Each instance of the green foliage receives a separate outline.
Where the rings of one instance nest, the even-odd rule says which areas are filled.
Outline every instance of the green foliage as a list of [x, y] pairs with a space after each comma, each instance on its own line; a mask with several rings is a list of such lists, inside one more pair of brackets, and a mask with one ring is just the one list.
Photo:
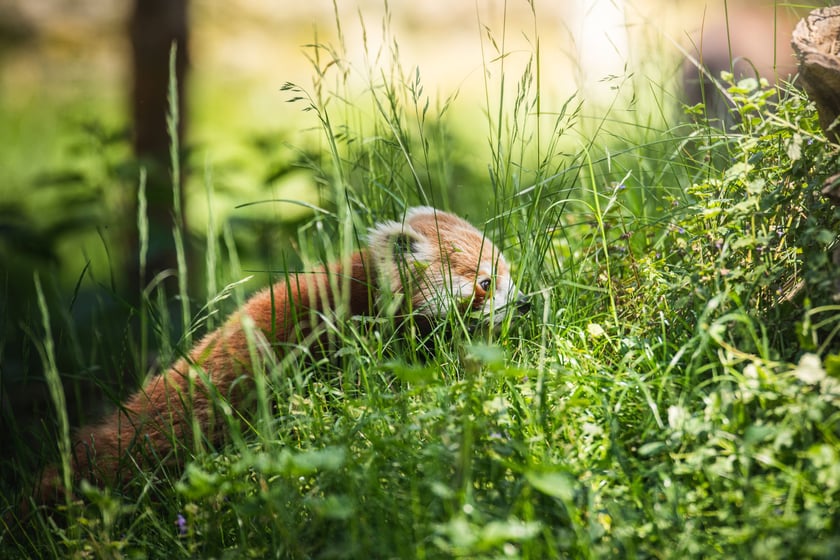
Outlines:
[[[737, 307], [748, 309], [752, 318], [772, 320], [775, 330], [764, 333], [776, 355], [792, 361], [796, 355], [796, 323], [804, 307], [815, 301], [829, 302], [836, 290], [832, 273], [831, 250], [836, 241], [836, 234], [832, 229], [837, 219], [837, 210], [819, 196], [820, 185], [836, 161], [799, 94], [782, 92], [788, 97], [775, 104], [770, 101], [778, 92], [752, 79], [730, 86], [740, 123], [734, 132], [718, 138], [709, 137], [698, 153], [714, 151], [723, 153], [729, 162], [720, 172], [700, 178], [685, 191], [691, 197], [676, 217], [675, 225], [682, 239], [677, 246], [681, 253], [667, 257], [678, 267], [677, 274], [691, 273], [692, 283], [702, 285], [701, 301], [714, 302], [716, 308], [711, 314], [719, 316]], [[686, 254], [691, 254], [691, 263], [686, 263]]]
[[[292, 357], [254, 365], [258, 413], [243, 420], [218, 397], [230, 424], [230, 442], [218, 450], [198, 445], [184, 473], [145, 472], [121, 492], [82, 487], [83, 501], [62, 505], [63, 524], [41, 511], [26, 519], [14, 516], [18, 494], [9, 496], [0, 544], [7, 556], [371, 558], [834, 557], [840, 548], [840, 363], [837, 247], [839, 211], [818, 195], [823, 179], [837, 171], [838, 151], [819, 131], [813, 108], [798, 90], [724, 77], [737, 125], [727, 131], [699, 122], [624, 123], [610, 130], [608, 114], [591, 138], [569, 140], [582, 110], [572, 99], [550, 114], [539, 90], [539, 48], [510, 93], [505, 84], [486, 83], [489, 177], [458, 160], [474, 141], [474, 129], [464, 136], [448, 120], [456, 95], [436, 107], [424, 92], [420, 72], [402, 70], [395, 41], [371, 59], [390, 55], [392, 74], [367, 71], [367, 95], [353, 98], [343, 46], [314, 45], [311, 54], [316, 80], [312, 89], [289, 84], [290, 100], [314, 116], [324, 138], [321, 154], [298, 153], [319, 186], [319, 203], [302, 203], [313, 215], [297, 229], [302, 266], [339, 258], [360, 243], [367, 225], [419, 202], [454, 208], [486, 228], [514, 265], [514, 279], [534, 297], [532, 313], [509, 322], [497, 333], [471, 331], [455, 316], [423, 342], [381, 320], [337, 316], [330, 329], [332, 359], [299, 361]], [[181, 329], [188, 335], [217, 324], [221, 306], [241, 300], [242, 277], [230, 228], [224, 228], [224, 252], [210, 218], [205, 242], [215, 255], [207, 260], [206, 302]], [[168, 305], [151, 289], [139, 313], [153, 325], [168, 353]], [[57, 396], [60, 388], [52, 359], [53, 335], [46, 321], [33, 329]], [[485, 28], [490, 67], [503, 64], [506, 52]], [[232, 263], [226, 276], [215, 271], [215, 260]]]

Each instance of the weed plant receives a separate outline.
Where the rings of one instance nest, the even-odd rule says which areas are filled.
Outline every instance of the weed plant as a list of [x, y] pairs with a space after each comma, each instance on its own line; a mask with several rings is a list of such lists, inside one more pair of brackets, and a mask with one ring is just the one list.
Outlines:
[[[401, 68], [397, 42], [386, 43], [361, 73], [368, 86], [366, 96], [353, 97], [350, 84], [361, 71], [345, 62], [343, 44], [311, 46], [315, 84], [285, 86], [291, 102], [312, 113], [322, 136], [323, 155], [307, 161], [321, 188], [321, 202], [297, 234], [303, 270], [347, 256], [379, 217], [399, 217], [405, 207], [419, 203], [454, 209], [485, 229], [515, 264], [514, 278], [534, 299], [532, 312], [507, 322], [499, 333], [472, 333], [455, 318], [425, 346], [383, 321], [351, 318], [340, 304], [329, 330], [334, 351], [327, 360], [298, 360], [296, 355], [253, 364], [258, 404], [256, 414], [241, 419], [228, 407], [230, 443], [218, 449], [196, 440], [185, 472], [141, 472], [123, 493], [82, 486], [83, 501], [64, 504], [59, 521], [39, 510], [25, 519], [14, 516], [20, 493], [8, 496], [0, 545], [4, 557], [189, 557], [372, 558], [835, 557], [840, 551], [840, 364], [837, 244], [838, 210], [819, 196], [822, 181], [837, 170], [837, 148], [820, 133], [813, 108], [796, 88], [723, 76], [738, 124], [726, 131], [700, 120], [663, 122], [653, 141], [649, 122], [638, 136], [573, 138], [581, 109], [575, 100], [547, 108], [540, 89], [539, 42], [516, 84], [487, 82], [486, 124], [489, 171], [480, 178], [453, 159], [463, 141], [446, 125], [455, 97], [435, 105], [424, 92], [420, 71]], [[188, 335], [218, 324], [219, 314], [242, 303], [242, 274], [228, 229], [219, 244], [211, 227], [207, 236], [207, 300], [182, 329]], [[63, 408], [47, 305], [42, 305], [43, 327], [34, 325], [55, 403]], [[159, 332], [166, 333], [167, 306], [150, 287], [141, 314]], [[504, 42], [487, 30], [488, 65], [504, 64]], [[57, 446], [67, 462], [67, 418], [59, 415]], [[264, 276], [282, 280], [285, 265]], [[172, 354], [187, 350], [187, 335]]]

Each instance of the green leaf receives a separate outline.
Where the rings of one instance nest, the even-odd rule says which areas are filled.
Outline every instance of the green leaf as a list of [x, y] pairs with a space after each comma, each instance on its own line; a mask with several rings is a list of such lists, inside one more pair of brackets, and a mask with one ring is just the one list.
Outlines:
[[517, 519], [509, 519], [502, 521], [492, 521], [482, 528], [479, 534], [478, 545], [481, 548], [490, 548], [508, 542], [520, 542], [531, 539], [539, 533], [541, 526], [539, 522], [524, 522]]
[[801, 134], [797, 133], [794, 133], [791, 139], [788, 143], [786, 149], [788, 157], [792, 162], [797, 161], [801, 158], [802, 154], [802, 146], [803, 140]]
[[827, 375], [836, 378], [840, 378], [840, 355], [836, 354], [830, 354], [825, 357], [824, 361], [824, 365]]
[[183, 481], [178, 483], [178, 491], [189, 500], [196, 500], [217, 495], [220, 491], [220, 487], [222, 480], [218, 474], [207, 472], [192, 463], [187, 466]]
[[747, 183], [746, 188], [747, 192], [752, 195], [757, 195], [761, 194], [764, 190], [766, 182], [763, 178], [757, 178]]
[[484, 344], [472, 344], [467, 349], [469, 358], [473, 359], [487, 366], [496, 367], [504, 365], [505, 359], [504, 351], [499, 346]]
[[350, 518], [356, 513], [356, 509], [351, 499], [346, 496], [338, 496], [332, 495], [321, 499], [311, 499], [306, 501], [312, 508], [316, 514], [326, 519], [345, 520]]
[[646, 457], [658, 454], [667, 449], [667, 444], [661, 441], [657, 441], [655, 442], [650, 442], [643, 445], [638, 449], [638, 454], [643, 457]]
[[344, 465], [346, 457], [346, 453], [344, 449], [339, 447], [329, 447], [322, 449], [309, 450], [297, 453], [291, 456], [291, 464], [295, 475], [300, 475], [311, 474], [318, 471], [336, 471]]
[[533, 488], [544, 494], [561, 500], [565, 502], [570, 502], [574, 499], [577, 482], [569, 473], [562, 471], [527, 471], [526, 478]]
[[439, 369], [427, 366], [409, 365], [397, 362], [393, 362], [386, 365], [385, 368], [403, 382], [414, 384], [433, 384], [442, 382], [442, 377]]

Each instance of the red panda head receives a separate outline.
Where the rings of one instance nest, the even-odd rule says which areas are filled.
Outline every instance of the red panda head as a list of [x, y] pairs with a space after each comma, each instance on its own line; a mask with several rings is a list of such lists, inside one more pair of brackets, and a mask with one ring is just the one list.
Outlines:
[[374, 259], [382, 284], [394, 294], [403, 294], [411, 311], [432, 318], [444, 316], [453, 308], [474, 318], [497, 325], [501, 323], [509, 310], [525, 311], [528, 306], [527, 300], [514, 284], [509, 267], [502, 254], [480, 231], [459, 217], [430, 207], [415, 207], [408, 210], [402, 223], [390, 221], [380, 224], [371, 230], [369, 237], [370, 252]]

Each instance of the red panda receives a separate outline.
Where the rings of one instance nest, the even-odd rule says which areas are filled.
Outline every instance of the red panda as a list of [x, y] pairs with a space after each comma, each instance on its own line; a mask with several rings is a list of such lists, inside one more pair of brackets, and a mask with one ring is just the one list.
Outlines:
[[[499, 250], [474, 227], [457, 216], [428, 207], [409, 208], [402, 222], [386, 221], [369, 230], [368, 249], [355, 253], [347, 261], [304, 274], [296, 274], [255, 294], [218, 329], [206, 335], [192, 350], [166, 371], [154, 377], [101, 422], [79, 428], [72, 437], [71, 480], [73, 486], [83, 479], [102, 487], [128, 482], [137, 468], [148, 468], [163, 461], [183, 465], [183, 453], [176, 448], [193, 442], [195, 425], [212, 441], [218, 441], [225, 428], [225, 417], [214, 410], [213, 394], [223, 396], [233, 410], [240, 410], [253, 386], [249, 383], [255, 347], [281, 355], [287, 347], [311, 344], [324, 332], [322, 321], [344, 303], [351, 315], [374, 315], [391, 301], [391, 312], [406, 312], [434, 324], [454, 308], [498, 326], [510, 310], [526, 311], [528, 300], [515, 286], [507, 263]], [[34, 496], [35, 503], [52, 504], [65, 495], [59, 468], [53, 465], [42, 472]]]

